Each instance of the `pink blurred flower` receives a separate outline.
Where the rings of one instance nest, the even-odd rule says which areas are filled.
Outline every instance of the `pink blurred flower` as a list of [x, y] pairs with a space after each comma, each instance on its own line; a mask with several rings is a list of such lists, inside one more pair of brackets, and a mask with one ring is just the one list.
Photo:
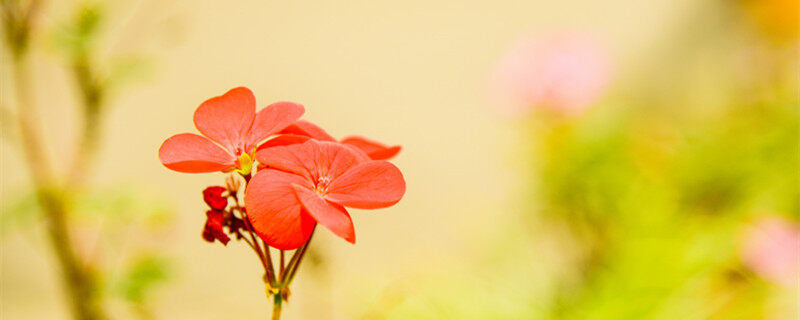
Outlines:
[[757, 224], [745, 233], [740, 254], [745, 265], [763, 278], [778, 284], [789, 286], [796, 284], [800, 276], [800, 227], [797, 223], [774, 217], [769, 217], [759, 220]]
[[526, 37], [519, 40], [498, 63], [491, 77], [491, 92], [493, 101], [502, 112], [511, 115], [522, 115], [532, 108], [543, 107], [561, 114], [573, 115], [581, 113], [598, 99], [607, 87], [610, 76], [610, 57], [605, 48], [586, 36], [570, 34], [542, 37]]

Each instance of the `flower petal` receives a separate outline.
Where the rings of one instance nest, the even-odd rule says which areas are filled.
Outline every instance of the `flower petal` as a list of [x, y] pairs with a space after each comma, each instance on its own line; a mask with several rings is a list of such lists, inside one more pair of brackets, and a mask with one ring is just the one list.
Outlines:
[[355, 243], [355, 236], [354, 227], [350, 216], [344, 207], [337, 204], [328, 202], [308, 188], [297, 185], [292, 185], [297, 197], [303, 206], [307, 211], [316, 221], [324, 226], [340, 237], [351, 243]]
[[[291, 134], [282, 134], [259, 145], [257, 149], [257, 152], [264, 149], [272, 147], [281, 146], [285, 146], [295, 144], [299, 144], [312, 139], [311, 137], [299, 135]], [[269, 167], [264, 164], [259, 162], [257, 167], [259, 170], [264, 169]]]
[[305, 110], [301, 104], [290, 102], [276, 102], [266, 107], [257, 113], [250, 129], [249, 138], [249, 142], [247, 148], [249, 150], [265, 139], [290, 125], [301, 117]]
[[344, 206], [365, 209], [370, 209], [388, 207], [398, 202], [404, 194], [406, 187], [404, 179], [399, 169], [391, 163], [384, 161], [367, 161], [353, 167], [344, 174], [331, 182], [326, 199]]
[[220, 144], [234, 154], [244, 151], [245, 145], [248, 141], [250, 129], [255, 117], [256, 100], [251, 90], [244, 87], [237, 87], [220, 96], [214, 97], [203, 102], [194, 113], [194, 124], [201, 133]]
[[227, 192], [227, 189], [225, 187], [217, 186], [210, 186], [203, 190], [203, 198], [207, 205], [213, 210], [225, 210], [227, 206], [228, 202], [227, 196], [223, 196], [223, 193]]
[[257, 234], [269, 245], [282, 250], [288, 250], [295, 249], [303, 245], [309, 238], [316, 222], [302, 207], [294, 192], [292, 185], [310, 186], [306, 179], [300, 176], [276, 170], [268, 169], [258, 172], [250, 181], [245, 191], [244, 199], [248, 217]]
[[208, 139], [201, 136], [189, 133], [184, 133], [173, 136], [166, 140], [161, 146], [159, 150], [159, 160], [168, 168], [176, 171], [188, 173], [198, 173], [224, 171], [233, 168], [235, 165], [236, 158]]
[[220, 210], [210, 210], [206, 212], [207, 220], [203, 231], [202, 236], [206, 241], [210, 242], [214, 242], [215, 239], [219, 241], [226, 246], [230, 239], [224, 231], [223, 227], [224, 221], [224, 212]]
[[292, 124], [281, 131], [280, 133], [287, 134], [294, 134], [308, 136], [317, 140], [326, 141], [336, 141], [336, 139], [329, 134], [322, 128], [308, 121], [304, 120], [298, 120]]
[[351, 136], [343, 139], [341, 143], [355, 147], [366, 153], [372, 160], [387, 160], [392, 158], [401, 151], [401, 146], [397, 145], [393, 146], [388, 146], [373, 140], [358, 136]]
[[312, 138], [308, 136], [293, 134], [282, 134], [261, 144], [257, 149], [259, 151], [270, 147], [281, 146], [285, 146], [295, 144], [299, 144], [307, 141]]
[[335, 142], [319, 141], [312, 139], [300, 144], [273, 147], [260, 150], [256, 153], [256, 157], [261, 164], [271, 168], [301, 175], [312, 181], [316, 182], [325, 177], [331, 181], [356, 164], [369, 159], [346, 146]]

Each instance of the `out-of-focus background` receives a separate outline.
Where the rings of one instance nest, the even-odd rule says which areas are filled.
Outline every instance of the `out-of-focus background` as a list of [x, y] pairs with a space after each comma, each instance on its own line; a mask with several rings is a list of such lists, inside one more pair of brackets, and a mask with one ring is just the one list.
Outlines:
[[[798, 173], [798, 4], [795, 0], [663, 1], [120, 1], [41, 1], [33, 17], [27, 52], [28, 77], [16, 74], [12, 16], [5, 15], [0, 106], [3, 110], [0, 237], [0, 317], [7, 319], [69, 319], [70, 313], [58, 262], [35, 197], [16, 117], [29, 116], [41, 132], [45, 157], [60, 184], [74, 172], [83, 173], [74, 196], [69, 197], [70, 227], [80, 258], [93, 264], [103, 308], [115, 319], [257, 319], [268, 315], [259, 263], [243, 243], [209, 244], [200, 237], [205, 218], [201, 192], [205, 186], [223, 184], [224, 174], [187, 175], [166, 170], [155, 156], [161, 141], [178, 132], [194, 132], [192, 113], [201, 102], [242, 84], [253, 90], [260, 108], [280, 99], [304, 103], [307, 118], [337, 137], [358, 134], [405, 148], [393, 162], [403, 171], [409, 188], [400, 204], [380, 211], [352, 211], [358, 242], [354, 246], [320, 229], [283, 312], [286, 319], [797, 319], [800, 294], [800, 177]], [[97, 130], [96, 148], [76, 149], [89, 126]], [[16, 12], [30, 1], [3, 1]], [[36, 109], [17, 108], [20, 100]]]

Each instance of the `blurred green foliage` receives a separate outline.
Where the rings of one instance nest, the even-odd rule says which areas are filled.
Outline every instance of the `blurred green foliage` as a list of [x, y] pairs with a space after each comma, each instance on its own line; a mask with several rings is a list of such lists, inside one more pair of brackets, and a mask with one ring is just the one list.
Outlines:
[[[84, 193], [78, 193], [72, 204], [75, 209], [75, 220], [84, 223], [92, 223], [99, 220], [106, 220], [112, 229], [140, 227], [155, 230], [165, 228], [170, 224], [174, 212], [164, 199], [145, 191], [140, 187], [122, 184], [104, 188], [100, 188]], [[0, 235], [4, 235], [9, 232], [29, 229], [32, 223], [37, 223], [42, 216], [34, 191], [29, 191], [10, 196], [11, 201], [3, 202], [0, 229]]]
[[154, 289], [169, 279], [172, 272], [170, 260], [162, 256], [156, 252], [150, 252], [141, 254], [130, 261], [124, 264], [124, 269], [118, 274], [109, 279], [107, 291], [110, 295], [119, 297], [130, 303], [134, 312], [144, 319], [153, 318], [152, 312], [149, 309], [149, 303]]
[[[584, 240], [589, 249], [580, 266], [584, 271], [574, 286], [565, 287], [558, 295], [551, 317], [561, 319], [759, 319], [768, 317], [764, 305], [769, 298], [755, 279], [749, 279], [738, 262], [737, 249], [740, 229], [755, 217], [762, 215], [790, 215], [798, 219], [800, 192], [797, 173], [800, 119], [797, 97], [792, 91], [778, 93], [776, 99], [731, 105], [714, 116], [705, 117], [700, 122], [648, 119], [648, 114], [634, 114], [613, 127], [621, 129], [606, 133], [594, 129], [595, 136], [589, 137], [574, 134], [584, 123], [576, 123], [550, 139], [541, 172], [544, 207], [543, 212], [551, 219], [564, 219], [574, 226], [574, 235]], [[733, 303], [740, 296], [748, 296], [746, 304]], [[736, 309], [736, 317], [731, 317], [731, 309]], [[657, 131], [665, 128], [672, 131], [666, 133]]]
[[102, 24], [103, 12], [99, 3], [84, 3], [75, 9], [75, 12], [72, 17], [62, 22], [53, 32], [52, 38], [58, 50], [74, 57], [88, 54], [95, 45], [99, 37]]
[[[691, 69], [694, 52], [705, 64], [701, 80], [689, 78], [698, 73], [669, 63], [670, 70], [649, 69], [639, 82], [674, 83], [658, 92], [629, 92], [643, 86], [638, 83], [619, 83], [617, 90], [626, 92], [611, 97], [580, 117], [555, 117], [547, 111], [535, 113], [528, 126], [532, 147], [525, 154], [530, 173], [522, 226], [508, 226], [487, 258], [477, 258], [475, 270], [460, 273], [453, 270], [419, 281], [419, 286], [402, 291], [396, 298], [370, 301], [369, 319], [696, 319], [797, 319], [799, 290], [769, 282], [746, 268], [739, 254], [743, 231], [761, 216], [781, 216], [791, 221], [800, 221], [800, 103], [796, 50], [758, 38], [715, 34], [745, 28], [734, 16], [712, 18], [720, 25], [703, 34], [686, 35], [694, 45], [682, 48], [680, 64]], [[746, 65], [747, 72], [732, 73], [732, 52], [710, 59], [703, 41], [716, 48], [724, 38], [726, 50], [758, 52], [765, 67]], [[722, 99], [708, 99], [701, 95], [672, 92], [685, 84], [703, 83], [701, 94]], [[717, 3], [728, 13], [737, 10], [728, 3]]]
[[[81, 99], [79, 103], [82, 127], [72, 160], [73, 165], [59, 176], [47, 174], [41, 181], [35, 180], [33, 186], [10, 188], [13, 192], [3, 204], [0, 216], [0, 237], [7, 237], [17, 232], [30, 236], [30, 240], [54, 239], [52, 245], [56, 250], [59, 264], [56, 269], [64, 279], [77, 318], [118, 318], [130, 312], [112, 310], [107, 316], [104, 310], [119, 302], [131, 308], [136, 318], [146, 319], [154, 317], [148, 310], [149, 297], [156, 286], [169, 279], [169, 261], [161, 247], [167, 235], [173, 212], [164, 199], [142, 187], [120, 184], [105, 187], [89, 186], [86, 182], [103, 139], [103, 120], [107, 109], [111, 107], [108, 97], [126, 82], [143, 74], [149, 61], [140, 54], [116, 53], [109, 49], [111, 41], [105, 31], [112, 30], [106, 9], [112, 4], [106, 1], [77, 1], [68, 4], [72, 13], [64, 17], [41, 17], [37, 14], [44, 4], [37, 1], [1, 1], [6, 35], [6, 44], [18, 58], [37, 48], [37, 42], [29, 46], [30, 39], [40, 39], [39, 34], [47, 34], [54, 52], [69, 69]], [[28, 76], [22, 64], [27, 59], [16, 59], [10, 62], [17, 71], [14, 86], [20, 92], [35, 95]], [[42, 188], [42, 184], [52, 189], [55, 201], [65, 209], [44, 211], [36, 192], [25, 188]], [[3, 108], [4, 134], [14, 123], [5, 119], [22, 120], [21, 116]], [[29, 136], [4, 135], [4, 143], [17, 137], [24, 141], [17, 147], [35, 147]], [[17, 96], [19, 110], [36, 107]], [[50, 171], [45, 158], [35, 170]], [[40, 124], [35, 121], [29, 124], [31, 133], [37, 131]], [[43, 152], [34, 149], [30, 154], [40, 156]], [[35, 23], [47, 19], [55, 23]], [[37, 232], [49, 233], [47, 238]], [[104, 305], [95, 310], [94, 305]], [[58, 159], [66, 163], [70, 159]]]
[[[454, 270], [415, 282], [422, 287], [393, 288], [382, 294], [397, 297], [377, 299], [368, 303], [381, 312], [366, 312], [367, 319], [738, 319], [781, 319], [781, 314], [797, 314], [797, 307], [792, 297], [798, 293], [763, 280], [740, 264], [738, 253], [741, 231], [751, 220], [762, 215], [782, 215], [798, 220], [800, 192], [796, 170], [800, 153], [800, 104], [789, 91], [777, 99], [733, 106], [701, 124], [662, 119], [641, 121], [648, 116], [635, 109], [611, 117], [598, 112], [580, 120], [550, 123], [533, 131], [541, 142], [532, 157], [537, 188], [530, 190], [531, 210], [522, 218], [528, 221], [529, 229], [507, 231], [502, 237], [518, 239], [521, 231], [527, 244], [498, 242], [491, 260], [481, 261], [475, 269]], [[576, 253], [568, 265], [547, 270], [549, 264], [555, 264], [536, 242], [568, 237], [579, 245], [562, 245], [560, 254]], [[476, 280], [474, 273], [486, 275]]]
[[25, 230], [25, 228], [30, 226], [41, 218], [41, 210], [36, 195], [32, 190], [26, 193], [8, 196], [14, 200], [4, 202], [2, 206], [2, 213], [0, 216], [0, 236], [5, 236], [13, 231], [20, 230]]
[[166, 200], [151, 192], [145, 191], [145, 188], [131, 185], [120, 184], [103, 188], [99, 188], [87, 193], [79, 195], [75, 201], [76, 211], [82, 218], [91, 219], [101, 218], [113, 212], [113, 223], [118, 226], [128, 226], [132, 224], [140, 224], [150, 228], [159, 228], [169, 223], [173, 212], [172, 208], [168, 205]]
[[[153, 59], [139, 52], [133, 54], [123, 53], [107, 54], [109, 43], [108, 35], [103, 32], [108, 29], [109, 21], [106, 21], [108, 3], [95, 1], [79, 2], [71, 16], [59, 22], [50, 34], [50, 41], [54, 50], [66, 58], [72, 66], [84, 93], [91, 99], [102, 99], [110, 91], [115, 91], [120, 87], [145, 77], [151, 73], [153, 68]], [[91, 98], [92, 94], [98, 97]]]
[[[91, 261], [102, 287], [98, 289], [105, 301], [117, 299], [128, 304], [137, 318], [148, 319], [153, 317], [149, 310], [150, 297], [158, 286], [169, 280], [172, 274], [170, 258], [161, 250], [161, 243], [166, 240], [175, 212], [165, 199], [138, 186], [121, 184], [76, 194], [71, 205], [75, 214], [72, 219], [75, 228], [76, 242], [85, 259]], [[6, 237], [16, 233], [24, 233], [34, 240], [38, 237], [36, 226], [44, 219], [34, 192], [8, 197], [15, 200], [4, 203], [0, 217], [0, 237]]]

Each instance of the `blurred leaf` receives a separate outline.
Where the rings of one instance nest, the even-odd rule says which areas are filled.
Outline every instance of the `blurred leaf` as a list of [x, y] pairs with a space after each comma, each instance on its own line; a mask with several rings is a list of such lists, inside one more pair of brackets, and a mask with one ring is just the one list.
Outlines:
[[4, 201], [2, 208], [2, 215], [0, 215], [0, 236], [4, 236], [11, 232], [19, 230], [24, 230], [31, 227], [35, 223], [41, 219], [42, 214], [35, 191], [30, 190], [19, 195], [9, 196], [5, 199], [13, 199], [9, 201]]
[[74, 203], [76, 214], [82, 219], [93, 219], [114, 217], [109, 222], [115, 225], [128, 225], [132, 223], [138, 223], [150, 227], [161, 227], [170, 221], [173, 211], [165, 200], [140, 188], [133, 186], [120, 184], [104, 188], [97, 188], [91, 192], [78, 194]]
[[153, 68], [153, 61], [154, 60], [139, 56], [117, 57], [112, 63], [105, 81], [108, 87], [117, 87], [123, 84], [142, 79], [151, 73]]
[[69, 20], [60, 23], [60, 26], [54, 29], [52, 36], [53, 41], [57, 49], [63, 50], [74, 56], [79, 56], [87, 54], [89, 50], [93, 47], [99, 33], [100, 26], [103, 18], [103, 12], [99, 4], [86, 2], [78, 6], [75, 12]]
[[112, 293], [132, 303], [137, 304], [145, 303], [152, 290], [160, 284], [169, 279], [171, 273], [169, 261], [163, 257], [152, 253], [141, 255], [127, 264], [119, 277], [113, 278], [111, 287]]

